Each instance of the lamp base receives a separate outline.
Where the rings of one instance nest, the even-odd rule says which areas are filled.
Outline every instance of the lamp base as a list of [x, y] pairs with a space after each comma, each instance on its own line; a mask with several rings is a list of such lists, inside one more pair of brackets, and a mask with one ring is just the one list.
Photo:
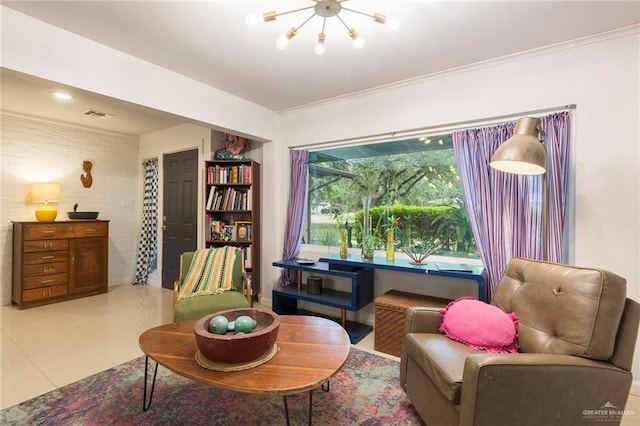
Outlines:
[[57, 210], [49, 206], [45, 206], [40, 208], [35, 211], [35, 215], [37, 220], [43, 222], [50, 222], [55, 221], [55, 220], [57, 216]]

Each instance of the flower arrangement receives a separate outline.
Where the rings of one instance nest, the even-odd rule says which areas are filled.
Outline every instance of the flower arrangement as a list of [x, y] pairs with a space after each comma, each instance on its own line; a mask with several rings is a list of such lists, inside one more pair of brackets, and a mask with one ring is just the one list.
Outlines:
[[430, 245], [426, 242], [422, 240], [414, 239], [411, 224], [411, 218], [408, 216], [405, 228], [405, 243], [401, 251], [411, 259], [410, 264], [417, 265], [424, 265], [427, 258], [438, 250], [440, 246], [436, 245]]

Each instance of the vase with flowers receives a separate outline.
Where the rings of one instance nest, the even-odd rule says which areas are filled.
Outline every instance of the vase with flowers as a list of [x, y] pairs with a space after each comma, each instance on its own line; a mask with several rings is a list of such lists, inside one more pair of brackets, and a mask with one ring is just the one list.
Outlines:
[[361, 256], [364, 260], [368, 261], [372, 261], [373, 259], [375, 244], [374, 239], [372, 235], [371, 228], [371, 220], [369, 215], [371, 206], [372, 199], [369, 195], [362, 198], [363, 206], [363, 232], [361, 250]]
[[386, 261], [395, 261], [395, 231], [399, 228], [400, 224], [400, 217], [396, 218], [393, 214], [388, 219], [388, 223], [386, 231]]

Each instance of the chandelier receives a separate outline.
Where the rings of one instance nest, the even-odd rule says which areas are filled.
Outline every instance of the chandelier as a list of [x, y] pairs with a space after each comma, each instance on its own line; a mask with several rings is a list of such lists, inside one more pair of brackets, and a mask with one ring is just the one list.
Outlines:
[[276, 40], [277, 47], [284, 50], [288, 45], [290, 40], [297, 35], [300, 28], [316, 16], [318, 16], [323, 19], [321, 32], [319, 33], [315, 47], [315, 54], [322, 55], [325, 51], [325, 26], [327, 18], [336, 17], [340, 22], [346, 28], [348, 36], [352, 39], [356, 48], [361, 49], [365, 45], [365, 40], [354, 28], [347, 25], [340, 15], [341, 11], [347, 11], [372, 18], [375, 23], [386, 24], [392, 29], [398, 29], [401, 21], [396, 18], [387, 18], [384, 14], [378, 13], [371, 14], [344, 7], [342, 4], [349, 0], [310, 0], [315, 4], [310, 6], [278, 13], [274, 11], [266, 12], [261, 15], [257, 14], [251, 14], [247, 16], [246, 21], [247, 25], [251, 28], [255, 27], [261, 22], [268, 22], [275, 21], [277, 17], [306, 10], [313, 9], [313, 14], [296, 27], [292, 28]]

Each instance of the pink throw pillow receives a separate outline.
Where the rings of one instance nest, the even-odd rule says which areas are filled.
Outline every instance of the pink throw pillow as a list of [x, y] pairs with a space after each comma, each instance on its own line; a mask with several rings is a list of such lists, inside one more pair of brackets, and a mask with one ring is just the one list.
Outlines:
[[442, 323], [439, 330], [450, 338], [465, 344], [473, 349], [499, 353], [514, 353], [518, 351], [517, 336], [518, 319], [515, 313], [506, 313], [497, 307], [469, 297], [461, 297], [449, 303], [445, 309], [441, 310]]

